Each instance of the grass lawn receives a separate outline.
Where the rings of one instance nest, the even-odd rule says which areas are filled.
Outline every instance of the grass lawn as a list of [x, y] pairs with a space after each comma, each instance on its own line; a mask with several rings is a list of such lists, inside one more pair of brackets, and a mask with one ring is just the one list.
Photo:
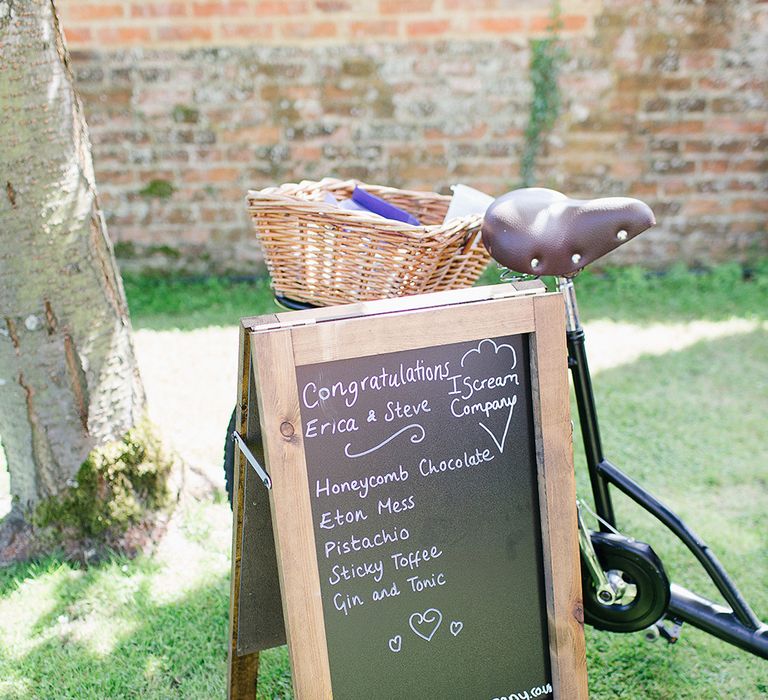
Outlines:
[[[647, 275], [639, 270], [615, 271], [604, 276], [584, 275], [580, 285], [580, 303], [590, 339], [607, 359], [597, 364], [594, 378], [606, 455], [679, 512], [713, 548], [760, 617], [768, 618], [768, 264], [762, 263], [746, 281], [738, 268], [727, 265], [704, 275], [676, 269], [666, 276]], [[0, 569], [0, 698], [139, 698], [143, 699], [224, 697], [229, 580], [230, 512], [221, 494], [183, 504], [158, 552], [132, 561], [116, 558], [85, 570], [57, 558]], [[591, 698], [651, 699], [768, 698], [768, 663], [686, 626], [677, 645], [649, 644], [639, 635], [615, 635], [586, 628]], [[134, 326], [141, 332], [201, 332], [206, 326], [234, 325], [240, 316], [267, 312], [272, 306], [266, 282], [189, 281], [131, 277], [125, 280]], [[617, 509], [622, 529], [655, 546], [674, 581], [715, 597], [689, 553], [633, 505], [617, 497]], [[292, 698], [286, 649], [263, 653], [260, 698]], [[617, 333], [645, 339], [635, 354], [612, 355]], [[582, 496], [587, 492], [583, 465], [577, 453], [577, 479]], [[8, 488], [0, 472], [0, 501]]]

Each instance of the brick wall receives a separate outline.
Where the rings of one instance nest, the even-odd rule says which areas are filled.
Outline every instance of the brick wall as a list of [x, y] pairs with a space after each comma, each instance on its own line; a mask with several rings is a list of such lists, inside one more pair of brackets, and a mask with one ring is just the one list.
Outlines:
[[[443, 190], [462, 181], [497, 195], [516, 186], [531, 93], [528, 71], [531, 37], [543, 35], [550, 9], [549, 0], [272, 0], [139, 2], [58, 1], [91, 131], [98, 180], [111, 232], [124, 256], [132, 252], [140, 263], [208, 270], [250, 271], [259, 260], [243, 207], [244, 191], [282, 182], [333, 175], [409, 187]], [[768, 4], [753, 0], [717, 1], [563, 0], [563, 41], [569, 56], [560, 78], [565, 108], [537, 166], [538, 181], [576, 196], [630, 194], [647, 200], [657, 213], [660, 226], [613, 255], [612, 261], [665, 265], [678, 258], [694, 264], [764, 254], [768, 249], [766, 230], [766, 85], [768, 73]]]

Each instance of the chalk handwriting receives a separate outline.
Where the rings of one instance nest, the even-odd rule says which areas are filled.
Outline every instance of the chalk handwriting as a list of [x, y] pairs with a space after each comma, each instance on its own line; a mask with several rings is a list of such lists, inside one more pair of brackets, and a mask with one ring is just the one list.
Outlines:
[[497, 399], [482, 401], [472, 404], [466, 404], [462, 405], [461, 400], [457, 398], [452, 400], [450, 406], [451, 414], [455, 417], [459, 418], [480, 413], [490, 419], [491, 413], [504, 408], [511, 408], [516, 404], [517, 398], [514, 394], [513, 396], [505, 396]]
[[316, 498], [349, 492], [352, 493], [356, 492], [361, 499], [367, 498], [370, 489], [379, 487], [390, 483], [406, 481], [409, 477], [409, 471], [400, 465], [397, 470], [383, 474], [371, 475], [361, 479], [356, 479], [349, 481], [331, 482], [329, 478], [316, 480], [315, 493]]
[[443, 572], [439, 572], [427, 577], [414, 576], [407, 578], [407, 582], [410, 584], [412, 592], [422, 592], [425, 590], [445, 585], [446, 581], [445, 575]]
[[319, 525], [321, 529], [334, 529], [345, 525], [367, 520], [368, 518], [362, 510], [358, 509], [351, 511], [342, 511], [336, 508], [335, 512], [329, 511], [322, 514]]
[[307, 382], [302, 391], [302, 402], [305, 407], [310, 409], [319, 407], [321, 403], [337, 397], [342, 398], [348, 408], [354, 407], [358, 400], [360, 393], [368, 391], [376, 392], [387, 389], [397, 388], [410, 384], [437, 381], [446, 379], [449, 375], [449, 362], [432, 365], [425, 365], [424, 360], [419, 358], [415, 363], [407, 366], [401, 362], [396, 370], [390, 371], [383, 367], [379, 371], [363, 377], [359, 380], [352, 380], [348, 382], [337, 381], [329, 386], [319, 385], [315, 382]]
[[512, 692], [505, 695], [496, 696], [491, 700], [530, 700], [533, 698], [544, 698], [552, 694], [553, 690], [550, 682], [539, 686], [535, 686], [527, 690]]
[[367, 562], [362, 564], [349, 566], [338, 564], [334, 565], [331, 570], [331, 574], [328, 578], [329, 583], [333, 586], [339, 583], [370, 576], [374, 582], [378, 583], [382, 580], [384, 571], [384, 564], [382, 559], [371, 562]]
[[307, 421], [304, 432], [304, 436], [309, 439], [328, 434], [347, 433], [360, 430], [355, 418], [345, 418], [329, 420], [321, 422], [316, 417]]
[[475, 448], [474, 453], [469, 453], [465, 450], [460, 455], [441, 460], [436, 463], [430, 458], [422, 458], [418, 465], [418, 470], [422, 476], [428, 476], [445, 472], [458, 470], [469, 467], [477, 466], [485, 462], [493, 461], [494, 457], [487, 448], [481, 451], [480, 448]]
[[400, 500], [394, 500], [390, 497], [383, 501], [379, 498], [377, 507], [379, 515], [385, 512], [393, 515], [413, 509], [415, 505], [414, 497], [412, 495]]
[[372, 593], [372, 600], [377, 602], [393, 597], [400, 596], [400, 591], [396, 582], [392, 582], [391, 586], [383, 588], [379, 590], [374, 590]]
[[384, 415], [385, 421], [390, 422], [399, 418], [412, 418], [416, 416], [420, 413], [427, 413], [431, 412], [428, 399], [424, 399], [420, 403], [414, 404], [403, 404], [399, 401], [388, 401], [386, 405], [386, 411]]
[[333, 555], [343, 555], [381, 547], [390, 544], [408, 540], [410, 537], [410, 532], [405, 528], [399, 528], [395, 527], [390, 530], [384, 528], [370, 536], [358, 537], [354, 535], [347, 540], [330, 540], [325, 542], [324, 549], [326, 558], [330, 558]]
[[364, 605], [363, 600], [357, 595], [349, 595], [340, 593], [336, 593], [333, 597], [333, 604], [336, 610], [343, 612], [345, 616], [349, 616], [349, 611], [353, 608]]
[[404, 553], [398, 552], [390, 555], [396, 570], [405, 569], [413, 570], [419, 567], [423, 563], [439, 558], [444, 553], [434, 545], [429, 548], [415, 550]]
[[[488, 377], [481, 379], [477, 379], [459, 374], [447, 378], [452, 382], [453, 386], [452, 390], [448, 392], [448, 395], [454, 395], [459, 394], [461, 399], [466, 400], [470, 399], [473, 395], [481, 391], [506, 387], [507, 384], [512, 385], [519, 386], [519, 378], [517, 373], [508, 373], [500, 376]], [[463, 389], [459, 386], [463, 384]]]

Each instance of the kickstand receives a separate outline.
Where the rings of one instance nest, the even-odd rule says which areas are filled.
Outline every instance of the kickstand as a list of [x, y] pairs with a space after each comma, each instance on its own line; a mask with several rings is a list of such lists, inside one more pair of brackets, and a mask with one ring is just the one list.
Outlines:
[[671, 626], [667, 626], [667, 620], [663, 619], [656, 623], [655, 626], [659, 636], [666, 640], [670, 644], [676, 643], [679, 639], [683, 623], [682, 620], [675, 618], [669, 618], [668, 620], [671, 624]]

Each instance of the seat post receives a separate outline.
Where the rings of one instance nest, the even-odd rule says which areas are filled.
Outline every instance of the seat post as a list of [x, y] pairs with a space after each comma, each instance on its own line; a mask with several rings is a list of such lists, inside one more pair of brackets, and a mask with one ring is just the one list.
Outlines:
[[587, 466], [595, 502], [596, 513], [601, 518], [600, 529], [604, 531], [611, 531], [609, 526], [615, 526], [615, 518], [608, 484], [599, 471], [599, 466], [604, 458], [600, 435], [599, 426], [585, 344], [585, 336], [580, 320], [573, 277], [557, 277], [558, 290], [563, 294], [566, 312], [566, 328], [568, 355], [568, 363], [572, 376]]

